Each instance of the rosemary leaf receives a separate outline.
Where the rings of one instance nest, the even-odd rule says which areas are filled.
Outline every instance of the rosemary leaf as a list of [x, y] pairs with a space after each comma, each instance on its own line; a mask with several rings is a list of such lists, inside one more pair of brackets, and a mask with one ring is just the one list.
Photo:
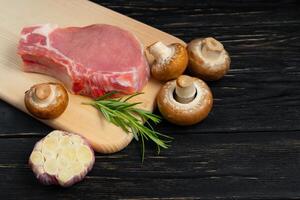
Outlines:
[[[123, 129], [125, 132], [133, 134], [134, 138], [141, 143], [141, 147], [142, 161], [144, 160], [145, 146], [145, 140], [150, 140], [157, 145], [157, 153], [160, 154], [160, 148], [168, 149], [170, 140], [172, 137], [162, 134], [154, 130], [150, 122], [157, 124], [161, 122], [161, 117], [150, 112], [142, 109], [136, 108], [135, 106], [143, 102], [130, 103], [128, 100], [143, 93], [137, 93], [133, 94], [126, 98], [112, 99], [112, 97], [118, 92], [111, 92], [104, 95], [90, 103], [85, 103], [93, 106], [102, 113], [106, 120], [110, 122]], [[147, 126], [144, 125], [145, 122]]]

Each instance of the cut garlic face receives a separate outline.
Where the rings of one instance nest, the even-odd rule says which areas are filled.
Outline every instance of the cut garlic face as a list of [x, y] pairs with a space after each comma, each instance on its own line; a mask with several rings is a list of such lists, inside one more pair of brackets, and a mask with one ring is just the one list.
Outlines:
[[29, 159], [29, 163], [38, 180], [42, 183], [47, 185], [56, 184], [66, 187], [70, 186], [83, 179], [90, 170], [91, 170], [95, 160], [94, 153], [92, 149], [85, 139], [78, 135], [65, 132], [61, 131], [53, 131], [44, 138], [37, 142], [31, 154]]

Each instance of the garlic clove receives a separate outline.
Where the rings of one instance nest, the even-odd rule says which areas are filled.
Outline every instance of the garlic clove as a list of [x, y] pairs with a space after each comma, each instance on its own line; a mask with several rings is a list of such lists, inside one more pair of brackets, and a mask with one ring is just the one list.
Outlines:
[[69, 162], [76, 161], [77, 157], [76, 155], [76, 151], [75, 148], [71, 147], [73, 146], [68, 146], [64, 148], [63, 148], [60, 154], [62, 157], [69, 161]]
[[45, 172], [49, 174], [49, 175], [53, 175], [57, 174], [58, 170], [58, 164], [57, 159], [53, 158], [49, 159], [47, 159], [44, 164], [44, 168]]
[[59, 154], [57, 158], [58, 164], [58, 166], [60, 170], [64, 169], [64, 168], [69, 166], [70, 164], [70, 160], [60, 154]]
[[59, 171], [58, 176], [57, 176], [58, 178], [58, 182], [61, 184], [59, 185], [63, 185], [68, 182], [72, 180], [74, 177], [73, 171], [72, 171], [69, 169], [61, 169], [63, 170]]
[[82, 172], [83, 171], [85, 170], [84, 166], [79, 162], [78, 162], [74, 163], [74, 164], [70, 169], [74, 175], [80, 175]]
[[82, 144], [83, 141], [82, 140], [80, 137], [81, 136], [76, 135], [72, 135], [70, 138], [70, 141], [73, 143], [71, 144], [78, 145]]
[[84, 165], [88, 164], [91, 159], [92, 159], [93, 155], [89, 149], [85, 146], [81, 146], [76, 150], [76, 154], [79, 161]]
[[42, 144], [42, 148], [41, 151], [42, 153], [46, 160], [47, 159], [56, 158], [58, 149], [58, 141], [56, 137], [46, 137]]
[[34, 165], [43, 165], [44, 163], [44, 159], [45, 159], [43, 155], [40, 151], [33, 151], [30, 156], [30, 159]]
[[70, 136], [62, 136], [60, 142], [60, 146], [65, 146], [72, 145], [72, 143], [69, 137]]

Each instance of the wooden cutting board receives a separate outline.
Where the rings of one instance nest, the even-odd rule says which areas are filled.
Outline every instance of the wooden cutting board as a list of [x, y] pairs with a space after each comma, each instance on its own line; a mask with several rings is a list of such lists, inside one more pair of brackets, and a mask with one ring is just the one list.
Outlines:
[[[144, 24], [130, 18], [88, 1], [80, 0], [0, 0], [0, 98], [21, 110], [27, 112], [25, 108], [23, 100], [25, 91], [33, 85], [38, 83], [57, 80], [47, 76], [38, 74], [21, 72], [22, 61], [16, 53], [21, 29], [26, 26], [37, 24], [52, 23], [61, 26], [84, 26], [99, 23], [104, 23], [118, 26], [128, 30], [135, 34], [146, 47], [157, 40], [167, 43], [177, 42], [184, 43], [175, 37]], [[112, 153], [120, 150], [127, 146], [132, 139], [131, 135], [124, 132], [119, 128], [108, 122], [91, 106], [83, 105], [82, 102], [89, 102], [91, 99], [84, 97], [70, 94], [70, 100], [67, 110], [58, 118], [54, 120], [43, 120], [41, 121], [56, 129], [60, 129], [81, 134], [89, 140], [95, 150], [104, 153]], [[161, 85], [151, 79], [144, 89], [144, 94], [135, 98], [134, 101], [139, 101], [143, 102], [142, 108], [152, 111], [155, 104], [155, 97]]]

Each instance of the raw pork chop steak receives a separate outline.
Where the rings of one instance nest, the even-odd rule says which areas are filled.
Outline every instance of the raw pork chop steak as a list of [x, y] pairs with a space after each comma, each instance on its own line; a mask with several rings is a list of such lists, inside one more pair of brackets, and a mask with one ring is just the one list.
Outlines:
[[109, 91], [119, 91], [126, 94], [134, 93], [141, 90], [148, 81], [149, 73], [149, 67], [142, 46], [134, 35], [127, 31], [115, 26], [101, 24], [97, 24], [84, 27], [77, 27], [59, 28], [55, 25], [46, 24], [44, 25], [33, 26], [23, 28], [18, 48], [18, 52], [21, 56], [24, 62], [23, 71], [46, 74], [61, 80], [71, 92], [95, 98], [100, 96]]

